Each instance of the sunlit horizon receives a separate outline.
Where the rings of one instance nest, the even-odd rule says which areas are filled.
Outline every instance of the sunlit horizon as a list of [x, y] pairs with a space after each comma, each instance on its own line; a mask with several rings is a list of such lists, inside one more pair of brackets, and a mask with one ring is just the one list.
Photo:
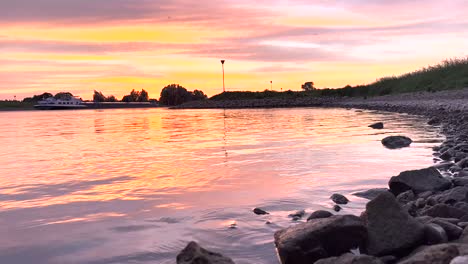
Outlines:
[[258, 91], [269, 89], [272, 80], [274, 90], [299, 90], [303, 82], [312, 81], [320, 88], [333, 88], [370, 83], [381, 77], [403, 74], [451, 58], [467, 56], [468, 36], [467, 0], [455, 0], [442, 3], [438, 1], [371, 1], [359, 0], [345, 1], [257, 1], [255, 7], [246, 1], [206, 1], [166, 0], [159, 1], [135, 0], [92, 1], [88, 0], [49, 0], [37, 1], [20, 0], [0, 2], [0, 63], [0, 99], [22, 98], [45, 92], [67, 91], [86, 99], [91, 99], [94, 90], [120, 98], [132, 90], [146, 89], [152, 98], [158, 98], [162, 87], [175, 82], [191, 90], [200, 89], [210, 96], [223, 92], [220, 59], [225, 59], [226, 91]]

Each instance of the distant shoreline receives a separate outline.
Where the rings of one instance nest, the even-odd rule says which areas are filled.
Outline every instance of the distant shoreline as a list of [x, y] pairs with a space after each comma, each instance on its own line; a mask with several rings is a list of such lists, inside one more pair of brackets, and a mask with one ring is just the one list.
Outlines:
[[[165, 107], [156, 104], [143, 102], [133, 102], [127, 103], [122, 102], [108, 103], [109, 102], [103, 103], [85, 102], [86, 108], [68, 109], [71, 110], [78, 110], [101, 109], [125, 109], [148, 108], [156, 108]], [[51, 110], [43, 110], [35, 109], [33, 104], [14, 101], [9, 101], [5, 102], [0, 102], [0, 112], [17, 111], [53, 111]]]

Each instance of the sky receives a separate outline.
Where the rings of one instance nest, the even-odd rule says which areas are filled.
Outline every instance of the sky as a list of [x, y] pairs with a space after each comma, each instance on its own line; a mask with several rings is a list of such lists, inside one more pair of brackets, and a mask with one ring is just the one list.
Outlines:
[[271, 88], [271, 80], [273, 90], [299, 90], [303, 82], [312, 81], [320, 88], [370, 83], [381, 77], [401, 74], [451, 58], [468, 56], [468, 0], [259, 0], [254, 1], [236, 0], [0, 0], [0, 99], [21, 98], [44, 92], [68, 91], [85, 99], [91, 99], [94, 90], [120, 98], [133, 89], [146, 89], [152, 98], [159, 98], [160, 91], [165, 85], [176, 83], [190, 90], [199, 89], [211, 96], [222, 92], [222, 72], [220, 59], [225, 59], [226, 91], [259, 91]]

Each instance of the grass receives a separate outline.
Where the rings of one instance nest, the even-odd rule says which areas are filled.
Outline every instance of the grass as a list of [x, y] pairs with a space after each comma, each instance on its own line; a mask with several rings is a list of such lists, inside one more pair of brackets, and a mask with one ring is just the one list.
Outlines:
[[33, 106], [35, 104], [31, 103], [27, 103], [18, 101], [0, 101], [0, 111], [22, 110], [30, 110], [34, 109]]
[[266, 90], [262, 92], [227, 92], [213, 96], [210, 100], [224, 100], [247, 99], [281, 98], [285, 99], [310, 96], [314, 96], [363, 97], [379, 96], [383, 95], [404, 93], [425, 91], [432, 92], [444, 90], [462, 89], [468, 87], [468, 57], [460, 59], [452, 59], [446, 60], [436, 65], [426, 67], [419, 70], [398, 76], [384, 77], [370, 84], [354, 86], [348, 86], [341, 88], [334, 89], [330, 88], [320, 89], [315, 89], [311, 91], [292, 92], [294, 91], [279, 92]]

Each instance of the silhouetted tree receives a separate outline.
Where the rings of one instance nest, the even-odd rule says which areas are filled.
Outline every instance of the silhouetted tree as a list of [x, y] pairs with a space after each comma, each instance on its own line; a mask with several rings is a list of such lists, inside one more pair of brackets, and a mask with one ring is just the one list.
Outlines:
[[301, 87], [304, 91], [311, 91], [315, 89], [314, 87], [314, 83], [312, 82], [308, 82], [304, 83]]
[[142, 90], [139, 94], [138, 101], [139, 102], [147, 102], [149, 101], [149, 97], [148, 92], [143, 89]]
[[48, 98], [53, 97], [53, 94], [46, 92], [44, 93], [39, 95], [35, 95], [32, 97], [27, 97], [23, 99], [23, 102], [34, 103], [38, 102], [39, 101], [44, 100]]
[[160, 103], [164, 105], [178, 105], [192, 100], [193, 98], [193, 94], [183, 87], [178, 84], [170, 84], [163, 88], [161, 92], [160, 99]]
[[96, 102], [106, 102], [107, 100], [107, 98], [102, 94], [103, 93], [95, 90], [94, 89], [93, 101]]
[[64, 100], [69, 99], [73, 97], [73, 94], [69, 92], [61, 92], [57, 93], [54, 97], [56, 99], [60, 99]]
[[194, 90], [192, 93], [192, 100], [202, 100], [207, 99], [207, 95], [204, 94], [203, 91], [199, 90]]
[[118, 99], [113, 95], [111, 95], [107, 97], [106, 100], [108, 102], [118, 102]]

